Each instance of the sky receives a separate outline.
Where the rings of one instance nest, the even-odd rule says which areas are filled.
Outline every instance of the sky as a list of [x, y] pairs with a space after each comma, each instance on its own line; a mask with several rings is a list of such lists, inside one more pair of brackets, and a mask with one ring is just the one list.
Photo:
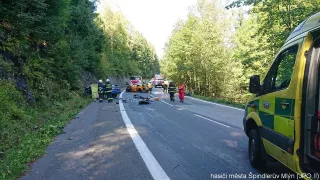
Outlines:
[[[157, 54], [160, 58], [163, 56], [165, 43], [168, 41], [172, 31], [175, 23], [180, 19], [186, 19], [187, 15], [189, 11], [189, 7], [196, 6], [197, 0], [99, 0], [102, 2], [98, 6], [98, 12], [103, 8], [103, 3], [106, 2], [112, 5], [116, 10], [120, 10], [127, 20], [129, 20], [136, 29], [143, 34], [143, 35], [155, 48]], [[225, 4], [226, 3], [231, 0], [225, 0]]]

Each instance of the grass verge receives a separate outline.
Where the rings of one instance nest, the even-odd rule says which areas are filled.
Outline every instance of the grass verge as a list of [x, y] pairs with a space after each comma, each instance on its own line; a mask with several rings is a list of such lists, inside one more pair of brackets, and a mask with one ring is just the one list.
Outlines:
[[206, 97], [197, 95], [193, 95], [190, 97], [192, 97], [208, 101], [217, 103], [226, 105], [239, 108], [243, 109], [245, 108], [245, 104], [234, 102], [227, 100], [215, 98]]
[[16, 179], [23, 175], [30, 167], [31, 163], [42, 157], [45, 152], [46, 147], [53, 141], [55, 136], [63, 132], [64, 126], [72, 119], [86, 106], [91, 102], [91, 98], [86, 99], [79, 96], [76, 92], [70, 93], [70, 98], [57, 102], [53, 102], [51, 105], [44, 108], [38, 107], [32, 107], [16, 105], [18, 103], [13, 103], [11, 99], [1, 99], [2, 98], [10, 97], [10, 95], [2, 96], [0, 92], [0, 100], [6, 100], [4, 106], [9, 110], [5, 111], [0, 109], [0, 115], [2, 115], [0, 121], [0, 141], [0, 179], [10, 180], [11, 179]]

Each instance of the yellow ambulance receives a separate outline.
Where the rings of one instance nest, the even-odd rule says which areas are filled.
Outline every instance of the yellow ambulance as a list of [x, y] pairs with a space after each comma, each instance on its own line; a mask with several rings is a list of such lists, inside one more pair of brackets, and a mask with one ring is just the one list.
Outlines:
[[320, 144], [319, 121], [320, 117], [319, 96], [319, 83], [320, 31], [320, 12], [303, 21], [299, 26], [297, 26], [287, 39], [285, 43], [276, 56], [268, 72], [261, 81], [259, 75], [254, 75], [250, 78], [249, 91], [253, 94], [246, 106], [243, 122], [245, 132], [249, 138], [248, 153], [251, 165], [256, 168], [264, 167], [268, 159], [274, 159], [280, 162], [305, 179], [317, 179], [320, 172]]

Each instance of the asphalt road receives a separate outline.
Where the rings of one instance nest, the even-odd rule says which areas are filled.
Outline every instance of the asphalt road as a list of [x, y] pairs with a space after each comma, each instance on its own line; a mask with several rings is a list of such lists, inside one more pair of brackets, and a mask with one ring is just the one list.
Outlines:
[[116, 103], [110, 104], [106, 102], [101, 103], [93, 102], [80, 112], [75, 119], [71, 121], [69, 125], [64, 130], [65, 133], [57, 136], [54, 142], [47, 148], [45, 156], [32, 165], [32, 169], [28, 174], [21, 179], [25, 180], [118, 180], [141, 179], [153, 179], [148, 171], [135, 146], [127, 131]]
[[[153, 179], [153, 174], [148, 170], [152, 169], [158, 173], [162, 170], [171, 179], [194, 179], [198, 180], [213, 179], [213, 177], [221, 177], [217, 179], [253, 179], [253, 175], [258, 176], [264, 173], [286, 173], [291, 172], [279, 163], [271, 163], [266, 170], [260, 172], [250, 166], [247, 153], [248, 139], [243, 131], [242, 120], [244, 114], [243, 110], [197, 100], [186, 97], [185, 103], [175, 102], [170, 102], [166, 95], [156, 96], [161, 98], [161, 101], [155, 101], [148, 105], [139, 105], [133, 97], [134, 93], [123, 93], [122, 99], [127, 101], [121, 104], [125, 109], [121, 111], [116, 103], [111, 104], [94, 102], [84, 109], [65, 129], [66, 133], [58, 136], [52, 145], [48, 147], [46, 155], [32, 165], [32, 170], [21, 179], [110, 179], [135, 179], [139, 180], [148, 179]], [[130, 126], [124, 123], [123, 112], [128, 116]], [[143, 96], [149, 96], [145, 93], [139, 94]]]
[[[125, 109], [132, 123], [135, 127], [145, 143], [166, 173], [172, 179], [211, 179], [220, 175], [221, 179], [234, 179], [231, 175], [239, 175], [237, 179], [253, 179], [254, 175], [258, 176], [264, 173], [271, 175], [274, 173], [290, 173], [290, 171], [279, 163], [273, 163], [269, 164], [267, 169], [262, 172], [257, 171], [251, 167], [248, 158], [248, 139], [243, 131], [242, 119], [244, 114], [244, 110], [202, 101], [187, 97], [184, 103], [180, 103], [177, 97], [175, 102], [170, 102], [168, 95], [154, 95], [161, 98], [161, 101], [156, 101], [149, 105], [139, 105], [133, 102], [124, 104]], [[131, 99], [134, 93], [123, 93], [123, 99]], [[142, 97], [149, 95], [141, 93]]]

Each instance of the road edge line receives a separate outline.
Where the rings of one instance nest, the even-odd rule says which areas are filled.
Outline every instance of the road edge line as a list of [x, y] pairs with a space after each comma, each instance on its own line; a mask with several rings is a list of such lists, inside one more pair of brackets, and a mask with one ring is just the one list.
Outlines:
[[216, 105], [224, 107], [233, 109], [241, 111], [246, 111], [243, 109], [234, 107], [226, 105], [221, 104], [208, 101], [196, 98], [189, 96], [184, 96], [187, 98], [193, 99], [199, 101], [207, 103]]
[[120, 110], [122, 117], [123, 120], [126, 126], [127, 130], [131, 137], [137, 149], [145, 163], [150, 173], [155, 180], [170, 180], [170, 179], [160, 165], [153, 155], [144, 142], [136, 130], [134, 126], [130, 120], [125, 110], [124, 106], [122, 102], [122, 96], [125, 91], [124, 91], [120, 94], [119, 99], [120, 97], [119, 104]]

